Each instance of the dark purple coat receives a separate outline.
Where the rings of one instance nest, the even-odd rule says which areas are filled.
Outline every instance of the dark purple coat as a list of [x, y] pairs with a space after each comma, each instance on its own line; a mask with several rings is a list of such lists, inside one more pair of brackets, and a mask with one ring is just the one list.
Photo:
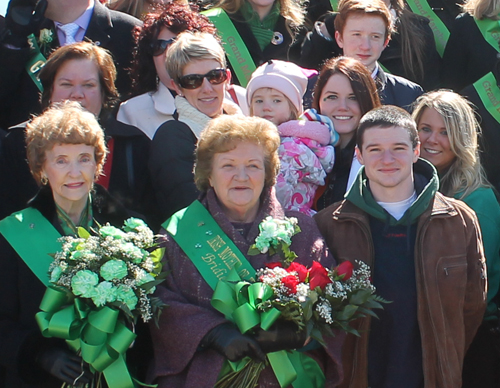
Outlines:
[[[211, 329], [225, 322], [224, 316], [213, 308], [210, 303], [213, 291], [200, 274], [191, 261], [171, 237], [167, 236], [164, 269], [171, 271], [167, 279], [158, 289], [157, 294], [170, 306], [163, 310], [158, 329], [153, 323], [151, 327], [155, 354], [152, 378], [160, 388], [190, 387], [197, 388], [213, 388], [225, 359], [213, 349], [198, 350], [201, 340]], [[281, 260], [278, 256], [271, 256], [264, 254], [249, 257], [246, 253], [259, 233], [258, 226], [265, 217], [283, 218], [285, 214], [274, 193], [274, 189], [269, 190], [263, 195], [261, 207], [249, 231], [246, 239], [236, 230], [227, 218], [218, 204], [214, 191], [210, 189], [207, 194], [202, 196], [201, 200], [222, 229], [246, 257], [255, 269], [264, 267], [266, 263]], [[333, 266], [334, 262], [312, 218], [297, 212], [286, 212], [287, 216], [297, 218], [302, 231], [293, 237], [291, 247], [298, 255], [297, 261], [309, 267], [315, 259], [327, 267]], [[307, 354], [315, 358], [323, 369], [327, 380], [326, 387], [335, 387], [341, 378], [340, 351], [343, 335], [338, 335], [333, 338], [326, 338], [328, 347], [315, 350]], [[262, 373], [259, 382], [259, 387], [280, 387], [271, 369], [267, 367]]]

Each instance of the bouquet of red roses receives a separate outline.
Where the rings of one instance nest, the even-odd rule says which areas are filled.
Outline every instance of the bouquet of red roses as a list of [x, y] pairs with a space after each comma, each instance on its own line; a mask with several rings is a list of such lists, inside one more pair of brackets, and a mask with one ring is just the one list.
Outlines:
[[[375, 289], [371, 283], [369, 267], [360, 261], [356, 270], [350, 262], [345, 262], [331, 270], [325, 268], [318, 262], [314, 262], [310, 268], [293, 261], [286, 269], [279, 263], [270, 263], [267, 267], [257, 270], [257, 282], [253, 283], [229, 277], [224, 284], [226, 288], [217, 290], [212, 301], [213, 306], [225, 314], [227, 318], [235, 322], [242, 333], [251, 332], [258, 329], [268, 330], [276, 320], [284, 320], [294, 322], [297, 326], [297, 332], [306, 330], [306, 337], [317, 340], [320, 344], [324, 345], [323, 335], [334, 336], [334, 329], [360, 335], [349, 323], [353, 320], [368, 315], [376, 316], [372, 309], [381, 308], [386, 301], [374, 293]], [[217, 388], [228, 387], [245, 388], [255, 387], [265, 363], [245, 359], [242, 363], [231, 365], [233, 369], [224, 375], [216, 384]], [[278, 370], [284, 370], [277, 365], [291, 352], [268, 353], [266, 362], [272, 367], [282, 387], [288, 386], [294, 377], [279, 374]], [[233, 297], [229, 304], [234, 302], [234, 309], [219, 308], [221, 300], [229, 294], [231, 288]]]
[[[242, 333], [251, 333], [258, 329], [267, 330], [278, 320], [292, 321], [297, 325], [297, 332], [306, 331], [306, 337], [314, 339], [324, 346], [323, 335], [334, 336], [334, 329], [360, 335], [349, 323], [353, 320], [368, 315], [376, 316], [372, 309], [381, 308], [385, 300], [375, 294], [375, 287], [370, 283], [370, 268], [361, 261], [356, 261], [357, 269], [347, 261], [332, 269], [325, 268], [315, 260], [309, 269], [293, 260], [298, 256], [290, 250], [291, 238], [300, 231], [295, 218], [274, 219], [268, 216], [259, 226], [261, 232], [248, 252], [250, 255], [263, 253], [280, 254], [283, 258], [283, 262], [274, 262], [256, 271], [257, 282], [251, 283], [241, 279], [234, 270], [224, 281], [220, 281], [215, 290], [211, 304], [237, 325]], [[237, 364], [229, 363], [233, 370], [223, 373], [215, 387], [249, 388], [256, 386], [260, 373], [265, 367], [264, 363], [246, 359]], [[281, 351], [267, 354], [267, 359], [282, 387], [290, 385], [294, 380], [293, 374], [283, 373], [286, 357], [290, 356], [290, 365], [295, 364], [291, 361], [293, 352]]]
[[389, 303], [375, 294], [375, 287], [371, 284], [369, 267], [363, 261], [357, 261], [357, 270], [351, 262], [346, 261], [331, 270], [323, 267], [319, 262], [313, 262], [311, 267], [307, 268], [301, 264], [293, 262], [285, 269], [280, 263], [270, 263], [267, 267], [256, 271], [259, 281], [270, 286], [273, 291], [273, 298], [257, 306], [263, 311], [275, 308], [281, 311], [281, 319], [293, 320], [300, 330], [307, 329], [307, 336], [317, 340], [323, 344], [323, 334], [333, 336], [335, 329], [359, 335], [356, 329], [348, 325], [352, 320], [369, 315], [376, 317], [372, 309], [382, 308], [381, 303]]

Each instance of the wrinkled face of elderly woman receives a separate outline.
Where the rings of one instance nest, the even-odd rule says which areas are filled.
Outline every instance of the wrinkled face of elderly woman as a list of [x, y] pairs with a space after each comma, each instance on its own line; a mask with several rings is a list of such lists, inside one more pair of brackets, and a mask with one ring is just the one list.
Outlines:
[[100, 81], [97, 65], [90, 59], [71, 59], [62, 64], [55, 76], [50, 100], [53, 103], [61, 102], [65, 100], [77, 101], [83, 108], [97, 116], [98, 116], [101, 110], [103, 101], [102, 91]]
[[250, 222], [254, 220], [259, 208], [260, 202], [260, 197], [264, 187], [265, 181], [265, 155], [264, 150], [260, 145], [250, 142], [239, 142], [234, 149], [223, 153], [216, 153], [214, 157], [212, 169], [209, 180], [226, 215], [232, 222]]
[[43, 182], [46, 178], [52, 190], [55, 202], [64, 210], [67, 212], [71, 209], [77, 208], [85, 206], [87, 200], [94, 181], [97, 170], [97, 166], [95, 158], [95, 147], [84, 144], [56, 144], [53, 148], [45, 152], [46, 159], [42, 167], [41, 175]]

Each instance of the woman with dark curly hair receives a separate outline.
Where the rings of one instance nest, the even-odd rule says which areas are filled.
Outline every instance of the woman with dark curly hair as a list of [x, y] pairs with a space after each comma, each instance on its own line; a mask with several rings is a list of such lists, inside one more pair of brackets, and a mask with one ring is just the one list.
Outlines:
[[175, 93], [172, 88], [171, 81], [165, 66], [166, 51], [177, 35], [185, 30], [205, 32], [215, 34], [215, 28], [206, 17], [199, 14], [195, 7], [174, 3], [159, 5], [153, 13], [149, 13], [144, 19], [144, 26], [136, 28], [134, 32], [136, 44], [134, 51], [134, 61], [130, 74], [133, 81], [133, 97], [121, 104], [117, 117], [119, 121], [136, 126], [152, 139], [158, 127], [166, 121], [171, 120], [175, 110], [174, 99]]

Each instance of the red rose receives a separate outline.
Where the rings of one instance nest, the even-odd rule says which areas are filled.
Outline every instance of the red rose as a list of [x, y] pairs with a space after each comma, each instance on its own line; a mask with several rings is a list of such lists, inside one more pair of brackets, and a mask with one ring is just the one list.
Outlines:
[[297, 276], [292, 275], [288, 275], [288, 276], [282, 278], [281, 280], [283, 285], [287, 288], [288, 288], [290, 294], [296, 294], [297, 290], [297, 285], [299, 282], [296, 277]]
[[310, 289], [313, 290], [317, 287], [319, 287], [323, 290], [326, 286], [328, 284], [332, 282], [330, 278], [328, 277], [328, 273], [326, 269], [318, 262], [314, 261], [309, 271], [309, 279]]
[[266, 264], [266, 267], [270, 269], [274, 269], [274, 268], [278, 267], [282, 268], [282, 263], [280, 262], [271, 262]]
[[304, 282], [307, 276], [308, 271], [306, 267], [304, 265], [294, 262], [293, 261], [287, 269], [287, 272], [291, 272], [293, 271], [297, 272], [299, 279], [300, 282]]
[[351, 278], [351, 277], [353, 273], [353, 264], [349, 261], [344, 261], [344, 262], [337, 266], [336, 269], [337, 274], [340, 276], [344, 275], [342, 279], [342, 280], [346, 281]]

